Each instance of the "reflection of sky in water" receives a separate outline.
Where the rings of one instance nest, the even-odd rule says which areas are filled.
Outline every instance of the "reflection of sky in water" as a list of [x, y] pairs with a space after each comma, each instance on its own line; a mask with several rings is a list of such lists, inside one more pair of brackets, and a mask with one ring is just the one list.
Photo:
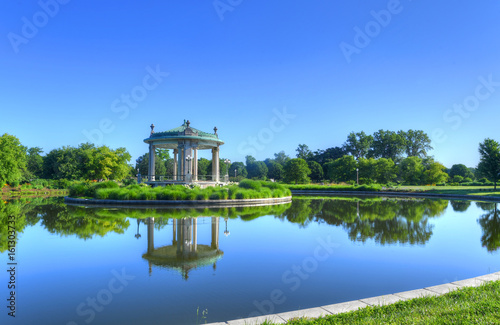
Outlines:
[[[119, 288], [112, 270], [133, 277], [120, 293], [112, 294], [111, 300], [100, 312], [96, 312], [92, 324], [191, 324], [197, 321], [196, 310], [208, 310], [208, 322], [212, 322], [245, 317], [261, 308], [271, 311], [264, 301], [269, 300], [272, 290], [280, 290], [283, 303], [272, 306], [272, 312], [281, 312], [299, 308], [305, 308], [418, 288], [476, 276], [500, 270], [499, 250], [489, 253], [481, 243], [482, 230], [477, 220], [486, 213], [473, 203], [463, 212], [456, 212], [450, 204], [436, 217], [423, 217], [432, 233], [425, 244], [415, 245], [397, 243], [382, 245], [369, 238], [363, 242], [350, 240], [346, 223], [339, 226], [309, 221], [304, 226], [271, 216], [265, 216], [249, 221], [228, 218], [227, 226], [230, 236], [224, 236], [225, 224], [224, 218], [219, 219], [219, 248], [225, 255], [213, 265], [203, 266], [189, 271], [189, 280], [184, 280], [178, 271], [153, 266], [150, 276], [148, 262], [143, 256], [148, 247], [147, 225], [141, 221], [139, 228], [141, 237], [137, 239], [137, 219], [128, 219], [130, 224], [123, 234], [108, 232], [106, 236], [83, 240], [74, 235], [62, 236], [50, 233], [40, 225], [26, 227], [20, 236], [17, 251], [18, 264], [17, 311], [16, 324], [66, 324], [71, 321], [82, 325], [90, 315], [89, 307], [84, 305], [82, 317], [76, 311], [78, 305], [94, 298], [108, 288], [111, 280]], [[212, 217], [197, 220], [197, 244], [210, 245]], [[156, 248], [172, 244], [173, 234], [171, 219], [167, 225], [154, 231], [154, 244]], [[291, 210], [297, 216], [301, 206], [317, 206], [318, 201], [297, 205], [295, 200]], [[322, 256], [331, 248], [333, 252], [324, 262], [315, 258], [315, 252]], [[345, 207], [356, 214], [356, 202], [343, 202]], [[0, 319], [2, 324], [14, 323], [3, 313]], [[368, 213], [368, 207], [361, 201], [360, 214]], [[380, 210], [383, 203], [374, 203], [370, 210]], [[0, 283], [8, 283], [6, 274], [1, 274]], [[326, 250], [320, 241], [334, 243]], [[329, 211], [311, 210], [316, 216]], [[6, 266], [7, 251], [0, 255]], [[409, 202], [412, 208], [425, 203]], [[378, 222], [378, 226], [383, 228], [387, 224]]]

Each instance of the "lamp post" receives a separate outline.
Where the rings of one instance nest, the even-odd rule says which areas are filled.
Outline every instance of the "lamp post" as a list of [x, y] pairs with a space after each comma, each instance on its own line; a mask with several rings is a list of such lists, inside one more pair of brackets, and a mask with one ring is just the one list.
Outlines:
[[227, 223], [228, 219], [226, 216], [225, 221], [225, 228], [224, 235], [227, 237], [230, 233], [227, 229]]
[[226, 162], [226, 172], [225, 179], [226, 177], [225, 181], [228, 182], [229, 180], [228, 170], [228, 166], [231, 162], [230, 160], [226, 158], [224, 161], [225, 164]]
[[191, 168], [190, 163], [192, 159], [193, 158], [189, 155], [188, 154], [186, 158], [185, 158], [187, 162], [188, 166], [187, 174], [186, 177], [186, 181], [191, 181], [190, 166]]
[[357, 175], [357, 179], [356, 182], [358, 186], [359, 184], [359, 168], [356, 168]]

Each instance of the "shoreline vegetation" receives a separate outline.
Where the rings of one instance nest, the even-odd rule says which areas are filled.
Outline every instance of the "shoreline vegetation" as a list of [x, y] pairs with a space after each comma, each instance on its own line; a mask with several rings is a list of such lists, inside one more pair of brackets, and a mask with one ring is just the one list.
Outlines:
[[[325, 316], [317, 318], [297, 318], [284, 323], [290, 325], [323, 325], [346, 324], [442, 324], [494, 324], [500, 322], [500, 280], [485, 283], [478, 287], [468, 287], [459, 289], [440, 296], [417, 298], [384, 306], [368, 307], [345, 313]], [[272, 325], [276, 323], [266, 321], [261, 325]]]
[[325, 185], [315, 185], [310, 184], [306, 185], [283, 185], [291, 190], [312, 191], [347, 191], [384, 192], [407, 193], [445, 194], [458, 195], [471, 195], [492, 196], [496, 196], [500, 197], [500, 190], [495, 190], [493, 186], [434, 186], [430, 185], [424, 186], [388, 186], [386, 187], [378, 184], [366, 185], [339, 185], [335, 184]]
[[237, 184], [230, 185], [219, 187], [209, 187], [202, 189], [196, 186], [171, 185], [167, 186], [150, 187], [145, 184], [120, 185], [116, 182], [110, 181], [91, 184], [87, 183], [77, 183], [69, 187], [69, 196], [72, 198], [86, 198], [104, 200], [121, 200], [125, 201], [130, 200], [171, 200], [176, 201], [183, 200], [237, 200], [248, 199], [279, 198], [291, 196], [291, 191], [282, 185], [277, 183], [261, 181], [244, 180]]

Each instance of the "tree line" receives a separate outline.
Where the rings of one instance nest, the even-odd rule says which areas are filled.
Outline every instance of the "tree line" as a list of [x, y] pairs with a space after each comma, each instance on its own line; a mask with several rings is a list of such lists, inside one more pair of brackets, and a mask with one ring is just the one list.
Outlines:
[[5, 133], [0, 139], [0, 187], [4, 186], [6, 183], [14, 187], [23, 182], [28, 182], [33, 179], [76, 180], [121, 180], [131, 174], [131, 167], [128, 163], [132, 157], [125, 148], [111, 149], [106, 146], [97, 147], [89, 143], [81, 144], [77, 147], [65, 146], [55, 149], [43, 156], [43, 148], [36, 147], [28, 148], [22, 145], [17, 137]]
[[[219, 163], [221, 176], [228, 174], [233, 181], [238, 181], [244, 178], [259, 179], [270, 179], [281, 182], [294, 183], [325, 182], [371, 184], [371, 183], [386, 184], [399, 183], [411, 185], [424, 185], [450, 183], [454, 184], [479, 182], [496, 184], [500, 178], [500, 147], [498, 142], [492, 139], [486, 139], [479, 145], [480, 161], [477, 167], [471, 168], [459, 163], [447, 168], [427, 154], [432, 149], [431, 141], [427, 134], [420, 130], [396, 131], [380, 130], [369, 136], [364, 131], [350, 133], [343, 145], [315, 151], [311, 151], [306, 144], [299, 144], [296, 150], [296, 157], [292, 158], [283, 151], [274, 154], [274, 157], [259, 161], [251, 156], [246, 156], [244, 162], [233, 162], [227, 165], [222, 157]], [[34, 178], [80, 180], [118, 180], [135, 176], [138, 172], [144, 175], [148, 174], [149, 153], [145, 153], [135, 161], [135, 166], [129, 165], [131, 157], [125, 148], [111, 149], [105, 146], [98, 147], [89, 143], [81, 144], [77, 147], [65, 146], [51, 151], [44, 156], [42, 148], [37, 147], [29, 148], [23, 146], [15, 136], [4, 134], [0, 139], [0, 183], [15, 185]], [[173, 159], [167, 149], [156, 149], [155, 174], [159, 176], [164, 175], [173, 175]], [[212, 174], [212, 161], [201, 157], [198, 161], [198, 174], [201, 178]]]

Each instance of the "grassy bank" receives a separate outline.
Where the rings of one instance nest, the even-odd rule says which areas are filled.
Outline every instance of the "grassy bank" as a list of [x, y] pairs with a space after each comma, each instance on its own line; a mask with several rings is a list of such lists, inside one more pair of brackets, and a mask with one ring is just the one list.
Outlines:
[[84, 183], [75, 184], [70, 187], [70, 196], [76, 198], [110, 199], [115, 200], [231, 200], [286, 197], [291, 195], [290, 190], [281, 185], [276, 183], [260, 181], [244, 180], [237, 185], [233, 185], [221, 187], [210, 187], [203, 189], [179, 185], [161, 186], [152, 188], [144, 184], [137, 184], [125, 186], [121, 186], [117, 183], [112, 181], [92, 184]]
[[[322, 325], [345, 324], [465, 324], [500, 324], [500, 281], [486, 283], [477, 288], [471, 287], [460, 289], [438, 297], [426, 297], [403, 301], [388, 306], [370, 307], [347, 313], [326, 316], [315, 319], [295, 319], [285, 323], [291, 325]], [[262, 324], [270, 325], [274, 323], [266, 322]]]
[[396, 192], [425, 193], [436, 194], [474, 195], [491, 196], [500, 196], [500, 189], [495, 190], [493, 186], [416, 186], [404, 186], [386, 187], [378, 184], [366, 185], [337, 185], [331, 184], [333, 185], [284, 185], [291, 190], [331, 191], [373, 191]]
[[378, 184], [366, 185], [337, 185], [333, 184], [329, 185], [317, 185], [310, 184], [306, 185], [283, 185], [291, 190], [305, 190], [324, 191], [322, 190], [329, 191], [380, 191], [382, 188], [382, 186]]

